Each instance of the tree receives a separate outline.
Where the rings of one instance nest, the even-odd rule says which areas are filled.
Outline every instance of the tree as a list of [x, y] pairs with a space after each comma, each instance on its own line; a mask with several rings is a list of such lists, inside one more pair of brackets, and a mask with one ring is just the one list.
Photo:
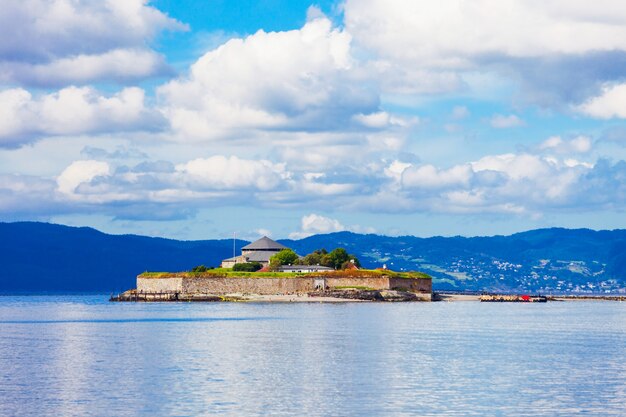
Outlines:
[[340, 269], [343, 263], [349, 260], [349, 256], [347, 252], [344, 248], [336, 248], [328, 254], [328, 259], [330, 266], [336, 269]]
[[328, 253], [325, 249], [318, 249], [305, 256], [305, 257], [301, 259], [302, 264], [307, 265], [322, 265], [322, 257]]
[[270, 257], [270, 270], [277, 270], [280, 266], [285, 265], [294, 264], [299, 258], [297, 254], [293, 250], [289, 249], [284, 249]]
[[262, 268], [262, 264], [258, 262], [249, 262], [247, 263], [237, 263], [233, 266], [232, 270], [234, 271], [249, 272], [255, 272], [261, 269]]
[[338, 269], [345, 269], [345, 263], [353, 260], [356, 266], [360, 267], [360, 263], [357, 257], [351, 254], [348, 254], [344, 248], [337, 248], [329, 253], [324, 249], [319, 249], [312, 252], [301, 259], [301, 262], [306, 265], [321, 265]]
[[323, 265], [335, 268], [336, 269], [343, 269], [345, 263], [354, 260], [355, 265], [360, 267], [360, 263], [357, 257], [348, 253], [344, 248], [336, 248], [323, 258]]

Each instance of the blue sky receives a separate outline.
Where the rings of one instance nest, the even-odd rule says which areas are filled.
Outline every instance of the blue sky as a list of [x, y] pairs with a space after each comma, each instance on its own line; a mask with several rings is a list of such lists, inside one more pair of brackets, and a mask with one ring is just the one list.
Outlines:
[[188, 239], [227, 237], [234, 233], [252, 239], [264, 233], [281, 239], [344, 230], [399, 235], [493, 235], [551, 226], [605, 229], [626, 228], [626, 9], [618, 0], [578, 1], [469, 0], [413, 1], [406, 0], [274, 1], [28, 0], [10, 3], [0, 11], [0, 221], [34, 220], [93, 227], [112, 233], [133, 233]]

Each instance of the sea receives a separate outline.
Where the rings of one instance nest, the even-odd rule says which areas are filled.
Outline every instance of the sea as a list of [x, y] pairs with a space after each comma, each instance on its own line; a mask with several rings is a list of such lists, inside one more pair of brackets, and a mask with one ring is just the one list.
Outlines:
[[279, 303], [109, 303], [107, 295], [57, 296], [0, 296], [0, 416], [527, 416], [626, 416], [626, 303], [603, 301], [552, 302], [541, 304], [458, 302], [409, 303]]

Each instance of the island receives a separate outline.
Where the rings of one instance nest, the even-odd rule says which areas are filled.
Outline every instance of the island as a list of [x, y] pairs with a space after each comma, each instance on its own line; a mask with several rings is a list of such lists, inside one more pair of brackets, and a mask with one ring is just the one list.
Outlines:
[[206, 268], [201, 266], [185, 272], [145, 272], [137, 276], [135, 289], [111, 296], [111, 301], [310, 301], [432, 301], [432, 280], [429, 275], [419, 272], [395, 272], [384, 267], [376, 269], [361, 269], [357, 257], [348, 254], [341, 248], [328, 252], [320, 250], [303, 257], [268, 237], [264, 237], [243, 247], [240, 255], [224, 260], [219, 268]]

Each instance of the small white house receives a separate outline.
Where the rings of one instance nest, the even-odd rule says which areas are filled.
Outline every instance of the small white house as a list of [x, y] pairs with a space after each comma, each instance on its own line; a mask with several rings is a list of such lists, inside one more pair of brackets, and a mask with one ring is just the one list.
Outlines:
[[279, 268], [279, 272], [301, 273], [322, 272], [334, 271], [334, 269], [329, 267], [317, 265], [284, 265]]

